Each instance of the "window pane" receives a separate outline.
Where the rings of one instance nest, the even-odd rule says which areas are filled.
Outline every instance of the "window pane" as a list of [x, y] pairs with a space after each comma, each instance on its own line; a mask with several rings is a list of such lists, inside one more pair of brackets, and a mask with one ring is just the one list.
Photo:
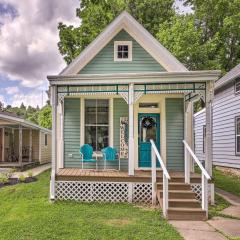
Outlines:
[[109, 119], [108, 116], [109, 107], [108, 100], [97, 100], [97, 124], [108, 124]]
[[99, 126], [98, 128], [97, 126], [97, 150], [100, 151], [104, 148], [108, 146], [108, 127], [106, 126], [107, 127], [103, 126]]
[[92, 146], [94, 151], [96, 150], [96, 126], [86, 126], [85, 129], [85, 143], [90, 145]]
[[237, 148], [236, 146], [237, 153], [240, 153], [240, 136], [238, 136], [236, 140], [236, 142]]
[[236, 79], [236, 92], [239, 93], [240, 91], [240, 78], [238, 79]]
[[123, 50], [128, 52], [128, 45], [124, 45], [123, 48]]
[[96, 124], [96, 101], [95, 99], [93, 100], [86, 100], [85, 103], [85, 124]]
[[237, 118], [236, 121], [236, 134], [239, 135], [240, 135], [240, 118]]
[[121, 58], [123, 57], [123, 53], [122, 52], [118, 52], [118, 58], [122, 59]]
[[122, 45], [118, 45], [118, 51], [122, 51], [123, 50], [123, 46]]
[[123, 58], [128, 58], [128, 52], [123, 52]]

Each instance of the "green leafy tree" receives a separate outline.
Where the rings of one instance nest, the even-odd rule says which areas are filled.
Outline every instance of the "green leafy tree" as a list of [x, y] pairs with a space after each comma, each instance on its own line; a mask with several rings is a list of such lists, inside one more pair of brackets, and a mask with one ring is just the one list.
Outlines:
[[184, 4], [193, 7], [193, 13], [188, 15], [180, 15], [174, 16], [167, 24], [166, 22], [160, 26], [157, 36], [160, 42], [171, 51], [181, 61], [191, 70], [212, 69], [220, 69], [224, 73], [228, 71], [240, 62], [240, 10], [240, 0], [183, 0]]
[[46, 128], [51, 129], [52, 123], [52, 118], [51, 111], [52, 113], [51, 106], [49, 105], [47, 105], [44, 107], [39, 111], [38, 120], [39, 125]]
[[113, 0], [109, 1], [105, 0], [82, 0], [80, 3], [80, 7], [76, 11], [76, 15], [81, 19], [81, 25], [78, 27], [68, 26], [62, 23], [58, 24], [60, 41], [58, 45], [60, 53], [63, 55], [66, 62], [68, 64], [90, 43], [94, 40], [99, 33], [117, 16], [124, 10], [126, 10], [134, 17], [150, 32], [155, 36], [158, 32], [160, 24], [170, 20], [175, 13], [173, 5], [175, 0]]

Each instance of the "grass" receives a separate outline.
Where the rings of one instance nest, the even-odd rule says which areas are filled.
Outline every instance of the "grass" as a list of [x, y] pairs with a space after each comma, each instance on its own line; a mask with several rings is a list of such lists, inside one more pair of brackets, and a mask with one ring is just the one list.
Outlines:
[[221, 197], [219, 195], [215, 194], [215, 205], [209, 205], [209, 218], [215, 217], [218, 216], [222, 216], [221, 211], [230, 206], [231, 206], [231, 204]]
[[213, 171], [214, 180], [215, 186], [233, 194], [240, 196], [240, 177], [238, 177], [234, 175], [228, 175], [214, 168]]
[[182, 239], [178, 233], [167, 221], [163, 219], [159, 211], [154, 209], [142, 208], [127, 204], [105, 204], [89, 203], [63, 202], [57, 202], [53, 204], [48, 201], [49, 183], [50, 172], [45, 172], [39, 176], [39, 181], [28, 184], [23, 183], [18, 185], [2, 188], [0, 191], [0, 239], [9, 240], [30, 240], [49, 239], [53, 240], [57, 239], [80, 240], [82, 239], [87, 240], [118, 240], [122, 239], [126, 240], [149, 239], [153, 240], [162, 239]]

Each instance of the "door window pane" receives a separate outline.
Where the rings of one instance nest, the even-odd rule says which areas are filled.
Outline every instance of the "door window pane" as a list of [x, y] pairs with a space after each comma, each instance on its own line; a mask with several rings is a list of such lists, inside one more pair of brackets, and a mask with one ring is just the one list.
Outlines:
[[156, 141], [156, 119], [153, 117], [143, 117], [141, 120], [141, 124], [140, 141], [143, 142], [149, 142], [151, 138], [155, 143]]

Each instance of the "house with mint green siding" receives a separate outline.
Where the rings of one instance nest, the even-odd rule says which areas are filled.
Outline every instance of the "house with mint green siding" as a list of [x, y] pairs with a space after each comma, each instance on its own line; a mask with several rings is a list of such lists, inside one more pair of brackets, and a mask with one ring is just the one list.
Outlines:
[[[163, 215], [169, 219], [181, 219], [198, 220], [207, 218], [209, 200], [213, 193], [212, 180], [211, 117], [211, 106], [213, 95], [213, 83], [219, 76], [220, 72], [211, 70], [197, 71], [190, 71], [180, 62], [128, 13], [124, 11], [109, 25], [105, 29], [82, 53], [57, 76], [47, 76], [51, 87], [51, 96], [53, 128], [52, 153], [52, 169], [50, 187], [50, 199], [55, 200], [70, 200], [90, 202], [124, 202], [159, 205], [163, 210]], [[207, 136], [206, 163], [204, 168], [193, 151], [193, 102], [201, 98], [206, 104], [206, 128]], [[202, 174], [197, 174], [193, 172], [195, 164], [199, 166]]]

